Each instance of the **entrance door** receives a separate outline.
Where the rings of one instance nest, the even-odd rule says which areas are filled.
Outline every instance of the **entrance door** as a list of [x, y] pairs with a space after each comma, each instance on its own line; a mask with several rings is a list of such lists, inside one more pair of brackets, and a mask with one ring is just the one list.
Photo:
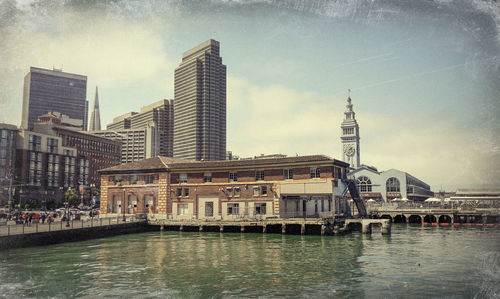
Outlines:
[[211, 202], [205, 202], [205, 217], [213, 217], [213, 202], [209, 201]]
[[219, 218], [219, 201], [218, 197], [204, 196], [199, 196], [198, 199], [198, 209], [197, 213], [198, 219], [210, 219]]
[[113, 212], [119, 214], [121, 214], [121, 197], [119, 196], [114, 196], [114, 205]]
[[137, 210], [137, 196], [135, 195], [129, 195], [129, 200], [128, 213], [131, 214], [136, 214]]
[[145, 195], [144, 198], [145, 207], [144, 209], [147, 214], [153, 213], [153, 196], [151, 195]]

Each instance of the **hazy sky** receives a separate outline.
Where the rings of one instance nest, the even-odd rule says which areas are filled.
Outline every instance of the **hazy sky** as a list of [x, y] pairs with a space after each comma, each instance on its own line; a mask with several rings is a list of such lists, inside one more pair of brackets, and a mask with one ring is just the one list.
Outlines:
[[405, 1], [401, 0], [289, 1], [29, 1], [0, 0], [0, 121], [20, 125], [23, 79], [30, 66], [63, 68], [64, 71], [88, 76], [87, 95], [92, 107], [95, 87], [99, 85], [99, 94], [102, 126], [109, 124], [114, 117], [140, 108], [163, 98], [173, 98], [173, 69], [180, 63], [183, 52], [210, 38], [220, 41], [222, 61], [227, 67], [228, 138], [226, 147], [241, 157], [277, 153], [292, 155], [322, 154], [341, 159], [340, 130], [348, 89], [352, 89], [352, 98], [361, 134], [361, 162], [383, 170], [394, 168], [408, 172], [430, 184], [433, 190], [500, 185], [500, 7], [497, 1], [463, 0]]

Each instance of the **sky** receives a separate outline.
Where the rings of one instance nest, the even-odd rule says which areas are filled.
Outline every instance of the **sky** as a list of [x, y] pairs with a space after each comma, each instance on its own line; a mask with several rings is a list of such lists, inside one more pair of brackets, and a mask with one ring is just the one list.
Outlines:
[[173, 98], [173, 76], [184, 52], [210, 38], [220, 41], [222, 59], [227, 68], [227, 149], [242, 157], [278, 153], [292, 155], [322, 154], [341, 160], [340, 129], [349, 89], [360, 129], [361, 143], [361, 163], [383, 170], [394, 168], [407, 172], [429, 184], [432, 190], [454, 191], [458, 188], [482, 188], [500, 186], [500, 4], [493, 0], [442, 0], [414, 1], [392, 0], [344, 0], [236, 1], [222, 0], [200, 1], [120, 0], [108, 1], [52, 0], [0, 0], [0, 122], [19, 125], [21, 121], [23, 79], [30, 67], [61, 68], [66, 72], [87, 75], [87, 98], [93, 106], [95, 87], [99, 86], [99, 99], [102, 128], [112, 122], [113, 118], [159, 100]]

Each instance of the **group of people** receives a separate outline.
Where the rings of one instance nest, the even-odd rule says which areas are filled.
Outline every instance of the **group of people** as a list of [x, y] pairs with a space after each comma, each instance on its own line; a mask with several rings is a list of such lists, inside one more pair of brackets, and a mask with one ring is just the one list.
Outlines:
[[22, 213], [11, 215], [11, 220], [13, 220], [18, 224], [23, 224], [29, 226], [33, 223], [37, 223], [41, 221], [43, 225], [47, 220], [47, 224], [48, 223], [54, 222], [54, 219], [58, 217], [58, 215], [56, 212], [52, 213], [53, 214], [44, 212], [40, 214], [36, 213], [28, 212], [29, 213], [24, 213], [20, 212]]

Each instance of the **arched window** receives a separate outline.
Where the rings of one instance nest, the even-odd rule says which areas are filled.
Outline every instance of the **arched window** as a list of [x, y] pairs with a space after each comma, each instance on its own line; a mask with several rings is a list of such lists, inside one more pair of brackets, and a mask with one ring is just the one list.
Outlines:
[[360, 189], [360, 192], [371, 192], [372, 190], [371, 180], [367, 177], [366, 176], [362, 176], [357, 179], [357, 183]]
[[394, 177], [390, 177], [386, 182], [386, 191], [389, 192], [400, 192], [400, 183], [398, 179]]

